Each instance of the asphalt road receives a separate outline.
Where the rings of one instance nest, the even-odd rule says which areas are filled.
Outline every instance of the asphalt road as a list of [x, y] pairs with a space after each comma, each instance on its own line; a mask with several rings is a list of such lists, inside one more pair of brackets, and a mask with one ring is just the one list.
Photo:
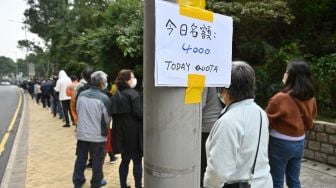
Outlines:
[[14, 85], [6, 86], [0, 85], [0, 183], [1, 183], [6, 167], [12, 147], [17, 130], [22, 111], [23, 101], [21, 94], [21, 89]]

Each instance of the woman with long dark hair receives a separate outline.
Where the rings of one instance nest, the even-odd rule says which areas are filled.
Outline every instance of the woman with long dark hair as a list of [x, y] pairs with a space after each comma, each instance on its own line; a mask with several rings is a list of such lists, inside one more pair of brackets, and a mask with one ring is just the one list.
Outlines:
[[287, 186], [291, 188], [300, 188], [301, 186], [299, 177], [301, 168], [301, 160], [303, 156], [304, 148], [305, 131], [311, 129], [313, 125], [313, 119], [315, 118], [317, 111], [316, 101], [314, 95], [314, 86], [311, 72], [307, 63], [303, 61], [296, 61], [289, 63], [283, 77], [284, 89], [272, 97], [269, 101], [266, 110], [270, 123], [270, 132], [269, 157], [274, 188], [282, 188], [284, 185], [284, 175], [286, 179]]

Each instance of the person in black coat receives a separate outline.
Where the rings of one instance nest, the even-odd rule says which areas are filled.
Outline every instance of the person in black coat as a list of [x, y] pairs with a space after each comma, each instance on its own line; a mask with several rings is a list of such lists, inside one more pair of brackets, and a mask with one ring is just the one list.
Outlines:
[[143, 114], [142, 99], [138, 92], [134, 88], [138, 82], [133, 71], [124, 69], [119, 72], [115, 82], [118, 88], [116, 94], [111, 97], [113, 126], [112, 127], [112, 146], [114, 153], [120, 153], [122, 160], [119, 169], [120, 184], [121, 188], [127, 188], [127, 181], [128, 169], [130, 160], [133, 160], [133, 173], [135, 181], [135, 187], [140, 188], [142, 180], [142, 167], [143, 145], [143, 122], [142, 124]]

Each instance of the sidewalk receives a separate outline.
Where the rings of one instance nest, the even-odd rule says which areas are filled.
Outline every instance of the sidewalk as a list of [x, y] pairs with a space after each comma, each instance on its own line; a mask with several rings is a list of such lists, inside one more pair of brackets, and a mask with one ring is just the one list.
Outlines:
[[[44, 109], [33, 101], [29, 99], [29, 110], [30, 114], [29, 129], [29, 144], [26, 175], [26, 188], [47, 187], [53, 187], [57, 188], [62, 187], [73, 187], [72, 180], [72, 175], [74, 166], [76, 143], [75, 126], [71, 126], [70, 128], [64, 128], [61, 126], [65, 123], [57, 117], [53, 117], [50, 110]], [[119, 184], [119, 176], [118, 172], [121, 159], [119, 158], [115, 164], [109, 164], [109, 158], [107, 155], [104, 165], [104, 177], [108, 182], [107, 187], [116, 188], [120, 187]], [[85, 172], [85, 176], [87, 180], [83, 188], [90, 187], [91, 169], [87, 169]], [[130, 171], [128, 179], [128, 184], [134, 186], [132, 171]]]
[[[42, 188], [46, 187], [51, 188], [68, 188], [73, 187], [72, 182], [72, 175], [75, 158], [75, 150], [76, 140], [74, 131], [76, 127], [65, 128], [61, 127], [64, 123], [56, 117], [54, 118], [49, 110], [43, 108], [26, 95], [26, 113], [21, 122], [17, 137], [13, 148], [12, 155], [7, 167], [5, 176], [1, 188], [20, 188], [24, 187], [31, 188]], [[305, 160], [303, 163], [301, 178], [303, 188], [336, 188], [336, 168], [312, 161]], [[119, 188], [119, 181], [118, 168], [121, 160], [118, 154], [118, 161], [114, 164], [110, 164], [108, 155], [104, 164], [104, 172], [105, 178], [108, 182], [106, 187], [113, 188]], [[91, 177], [91, 169], [86, 169], [85, 174], [87, 180], [83, 188], [90, 188], [89, 182]], [[134, 182], [131, 168], [129, 169], [128, 184], [134, 187]]]
[[[46, 187], [51, 188], [68, 188], [73, 187], [72, 180], [72, 176], [75, 159], [76, 138], [75, 137], [75, 126], [71, 126], [70, 128], [64, 128], [61, 126], [65, 123], [60, 119], [52, 116], [50, 109], [43, 109], [41, 105], [37, 105], [27, 94], [26, 99], [26, 114], [28, 117], [25, 123], [26, 130], [22, 132], [22, 136], [29, 134], [27, 141], [21, 140], [21, 144], [26, 145], [26, 163], [18, 167], [15, 161], [13, 168], [7, 169], [13, 171], [8, 183], [7, 187], [11, 188], [15, 187], [40, 188]], [[110, 164], [108, 155], [105, 159], [104, 168], [104, 177], [107, 181], [107, 187], [112, 188], [119, 188], [119, 176], [118, 172], [121, 159], [120, 155], [115, 155], [119, 158], [115, 164]], [[87, 169], [85, 172], [85, 176], [87, 180], [83, 187], [84, 188], [90, 188], [91, 169]], [[130, 169], [128, 179], [128, 184], [134, 187], [134, 183], [132, 169], [132, 163], [130, 163]], [[20, 168], [24, 173], [18, 173]], [[18, 155], [21, 149], [18, 149], [17, 153]], [[19, 174], [20, 179], [15, 178]], [[25, 163], [21, 158], [21, 163]]]

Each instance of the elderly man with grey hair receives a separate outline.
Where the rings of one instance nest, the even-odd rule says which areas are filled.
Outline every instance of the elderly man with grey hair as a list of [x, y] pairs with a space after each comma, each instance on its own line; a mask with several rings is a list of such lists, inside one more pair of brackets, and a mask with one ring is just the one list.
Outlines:
[[77, 113], [78, 117], [77, 132], [77, 144], [76, 153], [77, 157], [75, 163], [73, 175], [73, 183], [75, 188], [80, 187], [86, 182], [84, 172], [89, 150], [92, 154], [92, 170], [91, 187], [95, 188], [103, 186], [107, 183], [104, 179], [103, 170], [103, 164], [105, 153], [105, 143], [107, 139], [108, 127], [111, 118], [110, 101], [106, 94], [104, 94], [101, 90], [105, 89], [107, 85], [107, 74], [101, 71], [97, 71], [91, 74], [91, 83], [90, 88], [80, 93], [77, 102]]
[[231, 78], [231, 85], [227, 88], [219, 88], [220, 94], [224, 98], [224, 102], [226, 106], [221, 113], [218, 120], [215, 123], [206, 142], [207, 166], [204, 178], [204, 187], [209, 188], [227, 188], [234, 187], [232, 183], [241, 182], [241, 187], [264, 188], [268, 188], [273, 186], [268, 159], [268, 138], [269, 140], [268, 126], [269, 122], [266, 113], [254, 102], [255, 92], [254, 94], [255, 84], [255, 73], [251, 66], [241, 61], [237, 61], [232, 63]]

